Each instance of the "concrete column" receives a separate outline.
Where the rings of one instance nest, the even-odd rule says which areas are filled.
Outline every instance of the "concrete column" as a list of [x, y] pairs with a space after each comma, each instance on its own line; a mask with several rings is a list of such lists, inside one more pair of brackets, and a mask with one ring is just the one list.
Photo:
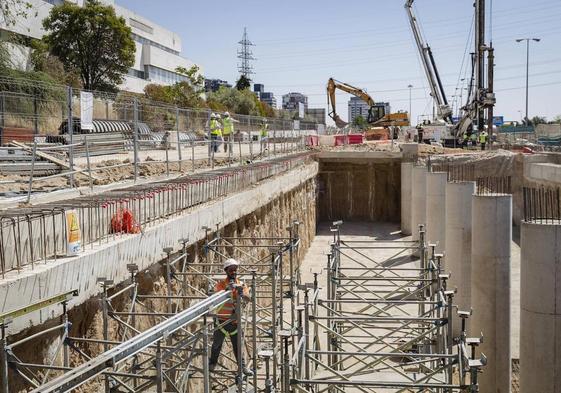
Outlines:
[[411, 226], [412, 234], [412, 239], [415, 241], [419, 240], [419, 224], [426, 224], [426, 181], [427, 169], [423, 166], [414, 166], [412, 172], [412, 204], [411, 208], [412, 214]]
[[[446, 271], [451, 272], [449, 283], [449, 288], [457, 288], [457, 292], [454, 298], [454, 303], [458, 305], [458, 309], [462, 311], [468, 311], [472, 308], [471, 301], [471, 261], [472, 229], [472, 197], [476, 189], [476, 182], [449, 182], [446, 186], [445, 202], [447, 215], [445, 221], [446, 240], [445, 249], [445, 263]], [[458, 337], [461, 329], [460, 322], [453, 325], [453, 331], [454, 337]]]
[[522, 223], [521, 234], [521, 309], [520, 354], [520, 380], [521, 392], [561, 393], [561, 221], [554, 224]]
[[488, 363], [480, 377], [480, 392], [485, 393], [507, 393], [511, 391], [510, 311], [510, 279], [512, 226], [512, 195], [495, 194], [493, 195], [474, 195], [472, 202], [472, 240], [471, 297], [474, 314], [471, 318], [470, 332], [475, 335], [483, 331], [484, 339], [480, 349], [488, 357]]
[[419, 143], [403, 143], [400, 145], [400, 149], [402, 152], [402, 157], [403, 161], [412, 162], [416, 162], [418, 158], [419, 147]]
[[438, 253], [443, 253], [445, 248], [445, 218], [446, 214], [445, 199], [445, 193], [448, 174], [444, 172], [436, 172], [434, 173], [428, 172], [426, 180], [426, 214], [427, 236], [428, 242], [437, 244], [435, 251]]
[[412, 189], [412, 177], [413, 163], [407, 162], [402, 162], [401, 165], [401, 230], [402, 234], [407, 235], [411, 235], [412, 231], [411, 223], [412, 215], [411, 209], [412, 199], [411, 191]]

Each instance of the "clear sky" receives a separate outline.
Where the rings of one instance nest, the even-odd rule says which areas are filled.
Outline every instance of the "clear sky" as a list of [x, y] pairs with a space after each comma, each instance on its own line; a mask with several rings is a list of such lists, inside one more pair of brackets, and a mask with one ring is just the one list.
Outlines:
[[[326, 107], [325, 86], [329, 76], [365, 89], [377, 101], [390, 101], [393, 111], [409, 109], [408, 84], [412, 84], [412, 112], [414, 118], [431, 112], [427, 84], [419, 61], [402, 0], [299, 0], [270, 1], [266, 0], [228, 1], [224, 0], [190, 1], [117, 0], [117, 4], [124, 6], [179, 34], [183, 41], [182, 55], [202, 66], [206, 77], [224, 79], [233, 84], [237, 78], [237, 53], [244, 26], [248, 29], [249, 38], [255, 43], [254, 82], [264, 84], [266, 91], [273, 91], [280, 105], [282, 94], [293, 91], [308, 94], [310, 107]], [[492, 35], [496, 56], [495, 84], [497, 99], [496, 114], [511, 120], [519, 120], [524, 115], [526, 58], [525, 44], [515, 42], [515, 38], [540, 37], [542, 42], [531, 44], [530, 63], [530, 103], [529, 116], [539, 115], [551, 118], [561, 113], [561, 0], [487, 0], [488, 5], [492, 3]], [[473, 0], [415, 0], [415, 8], [424, 36], [431, 46], [450, 102], [462, 92], [460, 79], [469, 75], [469, 52], [473, 51], [473, 35], [470, 31], [473, 15]], [[347, 117], [348, 93], [337, 94], [337, 109], [343, 118]], [[487, 34], [491, 33], [490, 23]]]

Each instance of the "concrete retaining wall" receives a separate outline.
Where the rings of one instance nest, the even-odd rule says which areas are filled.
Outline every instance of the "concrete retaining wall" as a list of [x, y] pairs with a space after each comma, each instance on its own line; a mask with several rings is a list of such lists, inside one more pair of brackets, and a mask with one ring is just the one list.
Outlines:
[[[20, 273], [12, 272], [0, 283], [0, 312], [12, 310], [65, 291], [76, 289], [80, 290], [80, 295], [69, 303], [71, 308], [100, 293], [100, 287], [96, 284], [97, 277], [105, 277], [119, 283], [130, 277], [126, 265], [130, 263], [136, 263], [142, 271], [163, 258], [162, 248], [168, 246], [178, 250], [180, 239], [189, 238], [188, 244], [193, 244], [204, 237], [203, 225], [213, 228], [223, 227], [249, 214], [316, 176], [318, 172], [318, 163], [311, 163], [259, 184], [253, 188], [205, 205], [146, 230], [142, 235], [126, 235], [106, 244], [96, 245], [93, 250], [88, 250], [76, 257], [60, 259], [43, 264], [36, 265], [33, 270], [27, 268]], [[52, 307], [17, 320], [9, 326], [8, 334], [12, 334], [32, 326], [40, 324], [60, 314], [60, 307]]]

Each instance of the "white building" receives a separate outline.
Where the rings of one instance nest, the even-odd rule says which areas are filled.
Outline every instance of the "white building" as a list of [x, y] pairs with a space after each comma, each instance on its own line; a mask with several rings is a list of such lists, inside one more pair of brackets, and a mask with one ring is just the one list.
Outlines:
[[[135, 61], [124, 81], [120, 89], [135, 92], [143, 92], [144, 87], [151, 83], [169, 85], [186, 78], [174, 72], [177, 67], [183, 67], [188, 69], [196, 64], [181, 56], [182, 43], [179, 35], [156, 24], [144, 17], [137, 14], [130, 10], [115, 4], [115, 0], [101, 0], [105, 3], [114, 6], [117, 16], [122, 16], [132, 31], [132, 37], [136, 44]], [[27, 13], [27, 18], [19, 18], [14, 25], [7, 26], [5, 22], [0, 19], [0, 34], [4, 31], [15, 33], [22, 36], [40, 39], [45, 33], [42, 27], [42, 20], [47, 16], [54, 5], [61, 4], [64, 0], [25, 0], [33, 6]], [[14, 66], [21, 69], [29, 69], [29, 48], [12, 46], [12, 51], [14, 55]], [[73, 0], [79, 5], [83, 5], [84, 0]]]

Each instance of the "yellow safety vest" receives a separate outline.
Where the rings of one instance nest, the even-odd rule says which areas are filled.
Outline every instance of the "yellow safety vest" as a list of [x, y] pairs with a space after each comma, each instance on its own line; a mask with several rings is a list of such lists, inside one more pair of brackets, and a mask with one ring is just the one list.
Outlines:
[[266, 125], [262, 126], [261, 131], [261, 135], [262, 137], [266, 137], [268, 134], [268, 124], [264, 124]]
[[230, 135], [234, 130], [233, 122], [231, 118], [227, 117], [226, 116], [223, 120], [223, 135]]
[[481, 133], [479, 137], [480, 144], [481, 143], [485, 143], [486, 141], [486, 137], [488, 136], [484, 133]]
[[210, 130], [212, 135], [220, 136], [221, 134], [220, 126], [218, 121], [213, 119], [213, 120], [210, 121]]

